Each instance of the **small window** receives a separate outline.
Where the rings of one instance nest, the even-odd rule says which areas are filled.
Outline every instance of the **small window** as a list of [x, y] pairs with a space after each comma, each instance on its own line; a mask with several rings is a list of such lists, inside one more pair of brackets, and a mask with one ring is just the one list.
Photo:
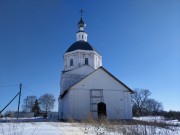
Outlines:
[[70, 59], [70, 66], [73, 66], [73, 59]]
[[88, 58], [85, 58], [85, 65], [88, 65]]
[[83, 40], [83, 36], [82, 34], [82, 38]]

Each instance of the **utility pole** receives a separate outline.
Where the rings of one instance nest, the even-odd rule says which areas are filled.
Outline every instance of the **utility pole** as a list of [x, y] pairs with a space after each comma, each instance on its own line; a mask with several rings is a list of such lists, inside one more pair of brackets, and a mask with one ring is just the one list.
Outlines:
[[22, 83], [20, 83], [20, 87], [19, 96], [18, 106], [18, 110], [17, 119], [19, 118], [19, 111], [20, 103], [21, 95]]

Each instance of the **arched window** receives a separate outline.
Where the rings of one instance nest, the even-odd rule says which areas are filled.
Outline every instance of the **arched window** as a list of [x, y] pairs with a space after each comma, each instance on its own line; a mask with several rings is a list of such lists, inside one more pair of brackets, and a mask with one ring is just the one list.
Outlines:
[[88, 62], [88, 58], [85, 58], [85, 65], [86, 65], [90, 64]]
[[70, 66], [73, 66], [73, 59], [70, 59]]

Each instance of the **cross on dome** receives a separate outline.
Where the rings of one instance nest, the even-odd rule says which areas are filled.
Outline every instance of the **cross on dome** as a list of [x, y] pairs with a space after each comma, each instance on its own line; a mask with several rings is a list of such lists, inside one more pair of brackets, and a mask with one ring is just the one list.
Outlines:
[[79, 12], [80, 12], [81, 17], [79, 23], [78, 21], [78, 26], [80, 30], [80, 31], [84, 31], [84, 29], [86, 26], [86, 25], [83, 20], [82, 17], [82, 15], [84, 11], [82, 8]]
[[77, 41], [82, 40], [83, 41], [87, 41], [87, 33], [85, 31], [86, 24], [84, 22], [82, 18], [82, 13], [83, 15], [84, 10], [81, 9], [79, 12], [80, 12], [81, 17], [78, 23], [78, 26], [79, 30], [76, 34], [76, 37]]
[[82, 9], [78, 12], [80, 12], [82, 18], [83, 11], [84, 12], [86, 12]]

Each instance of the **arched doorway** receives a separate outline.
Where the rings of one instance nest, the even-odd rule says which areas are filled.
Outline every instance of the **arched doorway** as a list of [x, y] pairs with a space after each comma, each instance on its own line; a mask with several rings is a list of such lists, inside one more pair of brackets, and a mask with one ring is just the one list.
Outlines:
[[106, 104], [102, 102], [98, 103], [98, 107], [97, 105], [98, 109], [98, 116], [99, 118], [106, 117]]

